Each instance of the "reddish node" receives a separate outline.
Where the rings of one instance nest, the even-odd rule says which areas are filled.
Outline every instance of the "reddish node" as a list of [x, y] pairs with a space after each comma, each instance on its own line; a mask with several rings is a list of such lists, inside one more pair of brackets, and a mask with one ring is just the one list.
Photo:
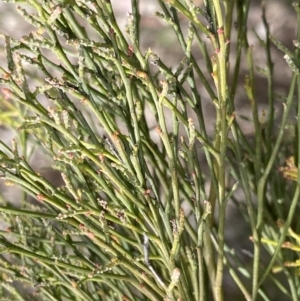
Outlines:
[[161, 135], [162, 133], [162, 131], [160, 127], [158, 125], [155, 129], [157, 133]]
[[3, 73], [3, 78], [6, 79], [10, 79], [11, 75], [10, 73], [5, 73], [4, 75]]
[[133, 45], [131, 45], [128, 47], [127, 56], [132, 57], [134, 53], [134, 49]]
[[87, 104], [88, 102], [88, 98], [86, 97], [84, 97], [79, 101], [83, 104]]
[[145, 192], [144, 190], [144, 194], [145, 196], [150, 194], [151, 192], [150, 188], [149, 190], [148, 188]]
[[284, 248], [291, 248], [292, 246], [293, 245], [289, 242], [284, 242], [281, 247]]
[[45, 198], [46, 197], [42, 194], [39, 194], [36, 196], [38, 201], [43, 201]]
[[109, 34], [112, 35], [116, 34], [115, 33], [114, 29], [112, 28], [109, 29]]
[[217, 31], [218, 34], [223, 34], [224, 32], [223, 28], [218, 28]]
[[[99, 154], [98, 157], [102, 163], [103, 162], [104, 162], [105, 157], [104, 156], [103, 154]], [[98, 172], [101, 173], [101, 171]]]
[[88, 236], [90, 239], [94, 239], [95, 237], [95, 236], [92, 232], [88, 232]]
[[2, 88], [1, 90], [3, 94], [5, 99], [9, 99], [11, 96], [11, 90], [10, 90], [6, 88]]

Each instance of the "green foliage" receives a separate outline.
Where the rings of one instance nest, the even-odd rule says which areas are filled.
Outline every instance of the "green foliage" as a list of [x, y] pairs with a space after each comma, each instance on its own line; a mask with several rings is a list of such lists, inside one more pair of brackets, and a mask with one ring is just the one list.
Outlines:
[[[18, 130], [11, 147], [0, 141], [0, 174], [8, 188], [20, 187], [23, 193], [17, 206], [1, 197], [1, 220], [10, 226], [0, 233], [1, 255], [0, 259], [1, 299], [18, 300], [64, 300], [224, 300], [223, 274], [227, 270], [246, 300], [271, 300], [262, 283], [272, 281], [273, 289], [296, 301], [300, 297], [298, 276], [284, 264], [292, 255], [281, 248], [288, 234], [300, 232], [300, 224], [296, 221], [291, 233], [290, 226], [297, 211], [300, 188], [298, 134], [300, 130], [300, 121], [293, 125], [295, 135], [284, 144], [290, 110], [295, 107], [299, 121], [300, 86], [298, 36], [291, 51], [270, 34], [263, 6], [263, 22], [267, 36], [261, 40], [266, 52], [266, 67], [258, 71], [267, 78], [268, 107], [263, 121], [255, 91], [255, 71], [252, 47], [248, 44], [246, 27], [250, 1], [227, 1], [207, 0], [202, 8], [196, 7], [192, 1], [158, 0], [161, 10], [155, 15], [174, 31], [184, 55], [177, 68], [169, 67], [150, 49], [143, 53], [140, 43], [140, 17], [137, 0], [131, 0], [132, 11], [129, 15], [127, 32], [123, 33], [118, 26], [110, 0], [50, 1], [33, 0], [24, 2], [36, 11], [28, 13], [28, 6], [16, 6], [17, 11], [35, 28], [28, 34], [19, 39], [3, 35], [8, 68], [0, 68], [2, 89], [1, 110], [1, 125]], [[251, 265], [244, 263], [228, 245], [225, 237], [227, 208], [229, 203], [235, 204], [249, 226], [254, 249]], [[291, 74], [289, 91], [282, 98], [284, 110], [278, 131], [275, 135], [273, 62], [270, 50], [273, 44], [283, 53]], [[243, 86], [251, 107], [254, 130], [253, 139], [246, 136], [236, 118], [236, 100], [242, 63], [248, 67]], [[43, 150], [43, 158], [53, 162], [52, 167], [62, 179], [62, 185], [58, 187], [44, 177], [43, 170], [37, 172], [29, 161], [36, 150]], [[209, 119], [204, 117], [202, 93], [208, 96], [215, 109], [215, 126], [212, 135], [207, 130]], [[292, 183], [275, 170], [282, 165], [288, 154], [294, 156]], [[287, 284], [282, 285], [271, 272], [275, 262], [285, 274]], [[263, 244], [272, 255], [266, 267], [261, 264], [261, 248]], [[232, 45], [233, 11], [237, 14], [237, 44]], [[199, 65], [194, 52], [200, 52], [205, 64]], [[27, 284], [23, 289], [17, 291], [16, 282]], [[284, 221], [279, 229], [275, 223], [277, 219]], [[298, 241], [298, 235], [288, 235], [289, 239]], [[299, 4], [293, 5], [299, 18]], [[185, 35], [184, 23], [187, 19], [189, 24]]]

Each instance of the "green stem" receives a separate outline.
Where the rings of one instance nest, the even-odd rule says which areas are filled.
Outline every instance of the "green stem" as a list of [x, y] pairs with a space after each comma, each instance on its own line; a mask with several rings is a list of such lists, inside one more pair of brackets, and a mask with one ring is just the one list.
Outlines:
[[[295, 73], [293, 73], [288, 97], [287, 102], [284, 106], [284, 112], [282, 117], [282, 121], [280, 126], [278, 135], [269, 160], [266, 166], [265, 170], [258, 183], [257, 193], [258, 201], [257, 217], [256, 228], [260, 238], [263, 225], [263, 212], [265, 200], [265, 186], [269, 175], [272, 169], [279, 150], [281, 144], [282, 138], [284, 134], [289, 112], [293, 103], [295, 87], [297, 76]], [[252, 293], [252, 297], [255, 301], [257, 294], [259, 287], [259, 275], [260, 253], [260, 241], [254, 241], [254, 247], [255, 245], [254, 254], [253, 274]], [[264, 273], [264, 277], [267, 275]]]

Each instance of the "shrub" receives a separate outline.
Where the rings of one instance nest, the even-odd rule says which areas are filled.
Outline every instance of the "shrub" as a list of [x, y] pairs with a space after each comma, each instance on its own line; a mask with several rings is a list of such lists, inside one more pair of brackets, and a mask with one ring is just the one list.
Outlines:
[[[7, 67], [1, 68], [2, 100], [2, 119], [7, 128], [17, 129], [12, 147], [1, 141], [0, 174], [11, 190], [21, 186], [22, 194], [18, 203], [11, 203], [2, 197], [0, 210], [8, 228], [0, 232], [1, 256], [2, 300], [28, 300], [28, 295], [35, 300], [213, 300], [224, 300], [224, 272], [228, 272], [246, 300], [271, 300], [263, 284], [267, 277], [274, 291], [283, 293], [287, 299], [299, 300], [299, 279], [289, 265], [294, 261], [297, 248], [299, 224], [296, 220], [291, 229], [299, 197], [299, 100], [298, 38], [292, 51], [271, 36], [263, 6], [263, 18], [266, 37], [260, 40], [266, 54], [265, 68], [255, 69], [252, 49], [247, 40], [247, 22], [250, 1], [206, 1], [202, 8], [195, 6], [192, 1], [158, 1], [161, 10], [155, 15], [173, 30], [183, 53], [181, 61], [169, 68], [152, 49], [142, 51], [138, 0], [132, 0], [126, 33], [119, 27], [110, 1], [50, 1], [30, 0], [28, 6], [16, 6], [17, 11], [35, 28], [27, 35], [19, 39], [4, 35]], [[240, 260], [234, 249], [229, 248], [225, 236], [228, 203], [235, 204], [249, 226], [253, 243], [253, 261]], [[274, 64], [271, 53], [272, 43], [282, 52], [291, 72], [290, 87], [279, 99], [284, 108], [279, 125], [276, 130], [275, 105]], [[236, 102], [238, 89], [243, 85], [251, 108], [250, 120], [253, 125], [253, 136], [249, 137], [242, 128]], [[255, 88], [255, 80], [263, 75], [266, 79], [267, 109], [262, 112]], [[45, 177], [45, 167], [54, 170], [63, 182], [59, 186]], [[215, 120], [206, 117], [203, 106], [205, 98], [214, 105]], [[263, 266], [261, 250], [262, 243], [271, 255], [267, 264]], [[31, 160], [38, 150], [44, 163], [38, 166]], [[282, 284], [271, 271], [283, 271], [286, 280]], [[297, 111], [297, 123], [288, 121], [292, 107]], [[24, 283], [28, 286], [18, 290], [17, 283]], [[213, 121], [214, 131], [206, 130]], [[293, 6], [299, 17], [299, 4]], [[285, 179], [278, 169], [293, 180]], [[283, 161], [291, 156], [288, 166]], [[246, 76], [242, 75], [242, 65], [246, 70]], [[197, 61], [196, 54], [204, 63]]]

